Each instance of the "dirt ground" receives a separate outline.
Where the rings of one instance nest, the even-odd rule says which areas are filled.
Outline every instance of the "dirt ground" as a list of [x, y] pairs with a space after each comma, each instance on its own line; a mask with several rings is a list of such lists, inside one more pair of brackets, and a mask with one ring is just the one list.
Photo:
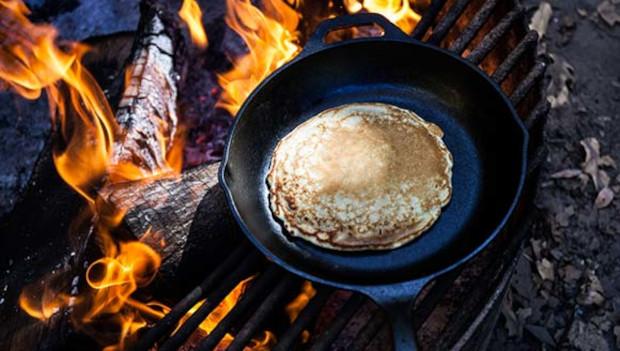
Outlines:
[[[620, 196], [620, 178], [615, 162], [620, 161], [620, 81], [620, 0], [549, 0], [551, 12], [540, 11], [538, 15], [550, 14], [541, 50], [553, 59], [548, 71], [549, 95], [554, 105], [546, 129], [548, 154], [536, 203], [537, 213], [532, 232], [502, 310], [502, 315], [491, 339], [490, 350], [574, 349], [581, 350], [607, 350], [620, 349], [620, 218], [620, 200], [612, 198]], [[35, 161], [49, 133], [46, 102], [26, 102], [3, 92], [0, 96], [0, 196], [0, 217], [11, 209], [17, 194], [26, 184]], [[43, 4], [38, 12], [42, 20], [53, 19], [57, 26], [74, 30], [60, 30], [69, 37], [99, 35], [135, 28], [137, 18], [118, 16], [121, 1], [93, 2], [64, 1], [71, 11], [88, 13], [93, 9], [80, 7], [92, 4], [102, 13], [101, 27], [91, 26], [86, 30], [72, 22], [76, 17], [58, 15], [45, 9], [46, 0], [28, 2]], [[535, 15], [541, 0], [525, 0], [524, 4], [530, 16]], [[102, 24], [110, 22], [106, 15], [127, 21], [114, 21], [115, 27], [111, 29]], [[5, 301], [0, 293], [0, 305]]]
[[[537, 213], [531, 239], [526, 246], [490, 346], [491, 350], [573, 349], [584, 350], [611, 350], [620, 348], [620, 226], [620, 200], [609, 200], [620, 192], [620, 178], [614, 162], [620, 160], [620, 38], [620, 1], [582, 0], [549, 0], [552, 12], [542, 47], [554, 60], [549, 69], [549, 95], [553, 104], [546, 130], [548, 154], [536, 203]], [[539, 7], [540, 0], [532, 0], [525, 3], [532, 16]]]

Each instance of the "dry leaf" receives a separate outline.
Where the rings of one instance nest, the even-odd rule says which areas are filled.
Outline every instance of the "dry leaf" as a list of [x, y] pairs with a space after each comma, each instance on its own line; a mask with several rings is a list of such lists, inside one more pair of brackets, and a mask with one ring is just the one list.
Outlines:
[[606, 155], [606, 156], [601, 157], [599, 161], [599, 166], [605, 166], [610, 167], [615, 169], [617, 166], [615, 161], [610, 155]]
[[545, 258], [544, 258], [536, 263], [537, 269], [539, 274], [543, 280], [548, 280], [553, 281], [555, 277], [554, 276], [554, 269], [553, 265], [550, 261]]
[[574, 67], [567, 62], [566, 60], [559, 56], [550, 54], [549, 56], [554, 60], [548, 70], [552, 78], [549, 86], [547, 90], [547, 99], [550, 103], [552, 108], [556, 108], [568, 104], [570, 95], [570, 90], [575, 80]]
[[566, 169], [552, 174], [551, 178], [555, 179], [566, 178], [573, 178], [578, 177], [584, 173], [579, 169]]
[[595, 200], [595, 206], [600, 209], [603, 208], [607, 207], [613, 200], [615, 195], [613, 191], [608, 187], [604, 187], [598, 194], [596, 199]]
[[539, 5], [539, 7], [532, 17], [529, 27], [537, 32], [541, 38], [544, 36], [547, 30], [550, 19], [553, 11], [551, 6], [548, 2], [544, 1]]
[[509, 289], [503, 301], [502, 300], [501, 312], [505, 319], [505, 326], [508, 332], [509, 336], [514, 336], [521, 335], [523, 326], [519, 323], [518, 319], [515, 313], [512, 309], [512, 293], [510, 289]]
[[605, 166], [614, 167], [616, 164], [612, 157], [608, 155], [601, 157], [600, 152], [600, 142], [594, 137], [581, 140], [580, 142], [586, 154], [585, 160], [582, 164], [583, 171], [590, 176], [594, 184], [596, 190], [599, 191], [604, 188], [609, 186], [610, 179], [606, 172], [598, 168]]
[[616, 23], [620, 23], [620, 15], [616, 9], [615, 0], [613, 3], [609, 0], [605, 0], [600, 3], [597, 8], [598, 15], [610, 26], [614, 26]]
[[587, 270], [586, 275], [588, 279], [588, 283], [581, 287], [581, 293], [577, 300], [581, 304], [589, 306], [590, 305], [603, 305], [605, 301], [604, 290], [600, 281], [593, 270]]
[[588, 290], [578, 299], [580, 303], [586, 306], [596, 305], [601, 306], [603, 305], [605, 300], [604, 296], [600, 293], [596, 291], [592, 290]]
[[596, 189], [599, 190], [600, 186], [598, 170], [598, 163], [600, 156], [600, 145], [599, 141], [595, 138], [587, 138], [580, 141], [580, 143], [584, 149], [586, 155], [585, 160], [582, 164], [582, 168], [584, 172], [588, 174], [592, 179], [594, 183]]

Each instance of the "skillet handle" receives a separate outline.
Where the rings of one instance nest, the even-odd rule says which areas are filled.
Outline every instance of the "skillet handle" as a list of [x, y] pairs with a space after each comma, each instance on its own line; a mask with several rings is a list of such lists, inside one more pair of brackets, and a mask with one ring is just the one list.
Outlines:
[[363, 291], [379, 305], [383, 308], [391, 324], [393, 339], [394, 351], [417, 351], [417, 345], [416, 334], [413, 325], [413, 304], [418, 295], [426, 284], [431, 279], [425, 278], [419, 280], [381, 288], [373, 288]]
[[[411, 40], [411, 38], [382, 15], [374, 13], [361, 13], [357, 14], [340, 16], [322, 21], [317, 27], [315, 31], [309, 38], [300, 55], [306, 55], [315, 52], [332, 45], [332, 44], [325, 43], [325, 39], [328, 34], [336, 30], [375, 24], [379, 26], [383, 29], [384, 33], [382, 37], [386, 39], [405, 40]], [[356, 40], [355, 38], [347, 41]]]

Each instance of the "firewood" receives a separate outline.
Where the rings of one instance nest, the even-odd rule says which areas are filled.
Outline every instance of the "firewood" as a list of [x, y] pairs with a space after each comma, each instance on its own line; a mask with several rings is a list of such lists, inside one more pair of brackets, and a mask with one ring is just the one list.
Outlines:
[[170, 33], [173, 26], [166, 23], [157, 10], [143, 3], [139, 34], [134, 44], [133, 54], [126, 71], [126, 86], [117, 110], [116, 118], [122, 132], [117, 137], [114, 153], [113, 163], [129, 162], [148, 172], [160, 170], [166, 167], [166, 152], [170, 147], [176, 132], [178, 121], [176, 110], [177, 91], [174, 64], [175, 35]]
[[162, 264], [159, 274], [160, 279], [168, 284], [173, 281], [178, 282], [194, 281], [201, 278], [210, 267], [214, 267], [224, 256], [236, 237], [236, 227], [226, 204], [224, 193], [218, 184], [217, 175], [219, 163], [209, 164], [184, 172], [180, 178], [162, 179], [150, 182], [132, 182], [108, 186], [99, 192], [98, 206], [109, 206], [126, 211], [123, 221], [125, 228], [133, 238], [141, 240], [157, 250], [162, 257]]

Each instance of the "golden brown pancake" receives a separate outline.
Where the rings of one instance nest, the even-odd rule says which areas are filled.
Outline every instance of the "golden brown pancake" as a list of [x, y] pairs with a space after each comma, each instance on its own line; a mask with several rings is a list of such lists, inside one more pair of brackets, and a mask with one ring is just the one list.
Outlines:
[[270, 209], [291, 235], [302, 238], [324, 248], [353, 251], [393, 249], [402, 246], [419, 236], [435, 222], [451, 196], [452, 156], [442, 140], [443, 132], [439, 127], [424, 120], [411, 111], [382, 103], [356, 103], [329, 109], [301, 124], [279, 142], [273, 153], [268, 177]]

